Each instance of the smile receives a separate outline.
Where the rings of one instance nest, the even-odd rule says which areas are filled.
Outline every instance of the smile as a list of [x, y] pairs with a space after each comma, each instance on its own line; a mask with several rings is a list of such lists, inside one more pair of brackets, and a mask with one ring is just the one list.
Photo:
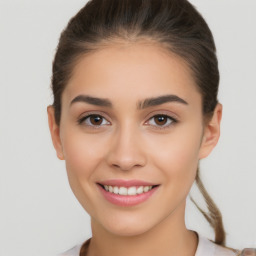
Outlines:
[[117, 194], [125, 196], [130, 195], [132, 196], [148, 192], [149, 191], [158, 185], [152, 186], [143, 186], [135, 187], [137, 186], [125, 187], [111, 186], [105, 185], [101, 185], [105, 190], [111, 193]]
[[143, 184], [138, 185], [133, 182], [132, 183], [134, 184], [129, 184], [125, 183], [119, 184], [111, 182], [112, 184], [113, 185], [107, 184], [109, 185], [105, 184], [97, 183], [99, 189], [104, 199], [105, 199], [112, 204], [116, 204], [115, 205], [124, 207], [133, 206], [137, 205], [146, 201], [157, 191], [160, 186], [161, 185]]

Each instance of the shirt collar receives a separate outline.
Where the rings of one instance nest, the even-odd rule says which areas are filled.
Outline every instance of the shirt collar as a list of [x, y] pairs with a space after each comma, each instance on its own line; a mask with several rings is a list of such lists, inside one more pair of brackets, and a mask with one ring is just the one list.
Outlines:
[[209, 240], [205, 237], [204, 237], [197, 233], [198, 237], [198, 244], [197, 249], [195, 255], [196, 256], [206, 256], [204, 255], [210, 256], [214, 256], [215, 248], [215, 244]]

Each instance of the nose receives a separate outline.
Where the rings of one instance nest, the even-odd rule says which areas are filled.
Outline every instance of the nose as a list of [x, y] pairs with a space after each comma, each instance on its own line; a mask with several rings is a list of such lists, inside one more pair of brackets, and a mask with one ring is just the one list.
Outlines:
[[109, 148], [107, 159], [109, 165], [116, 168], [126, 171], [130, 170], [135, 167], [141, 167], [145, 166], [146, 162], [146, 157], [144, 144], [142, 142], [142, 137], [139, 131], [135, 131], [135, 129], [127, 125], [121, 129], [121, 128], [116, 131], [113, 135], [110, 143]]

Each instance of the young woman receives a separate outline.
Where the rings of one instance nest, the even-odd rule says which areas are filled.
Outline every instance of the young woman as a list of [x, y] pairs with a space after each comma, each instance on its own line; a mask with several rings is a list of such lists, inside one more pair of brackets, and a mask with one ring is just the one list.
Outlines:
[[[84, 256], [107, 256], [111, 255], [126, 256], [153, 256], [184, 255], [191, 256], [238, 255], [239, 251], [225, 247], [225, 235], [220, 212], [204, 188], [199, 177], [199, 160], [208, 156], [218, 142], [222, 112], [222, 106], [217, 99], [219, 76], [214, 40], [206, 23], [202, 17], [187, 0], [92, 0], [73, 17], [61, 35], [53, 66], [52, 86], [54, 97], [54, 104], [48, 107], [49, 125], [53, 142], [58, 158], [65, 160], [70, 185], [79, 202], [91, 217], [92, 238], [61, 255]], [[215, 231], [215, 241], [211, 241], [185, 226], [185, 212], [186, 198], [195, 179], [207, 202], [210, 214], [203, 213]]]

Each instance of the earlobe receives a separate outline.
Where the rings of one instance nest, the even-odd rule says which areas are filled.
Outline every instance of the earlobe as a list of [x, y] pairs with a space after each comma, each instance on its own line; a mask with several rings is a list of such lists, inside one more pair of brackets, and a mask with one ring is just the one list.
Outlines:
[[201, 159], [205, 158], [209, 155], [216, 145], [219, 139], [220, 135], [220, 125], [222, 116], [222, 112], [223, 106], [219, 102], [215, 108], [214, 113], [211, 119], [205, 126], [204, 132], [201, 144], [199, 155], [199, 159]]
[[55, 112], [53, 105], [52, 107], [51, 105], [47, 107], [48, 121], [48, 123], [50, 131], [53, 144], [56, 151], [57, 156], [60, 160], [64, 160], [64, 158], [61, 141], [60, 136], [60, 132], [59, 125], [57, 125], [55, 121], [54, 110]]

